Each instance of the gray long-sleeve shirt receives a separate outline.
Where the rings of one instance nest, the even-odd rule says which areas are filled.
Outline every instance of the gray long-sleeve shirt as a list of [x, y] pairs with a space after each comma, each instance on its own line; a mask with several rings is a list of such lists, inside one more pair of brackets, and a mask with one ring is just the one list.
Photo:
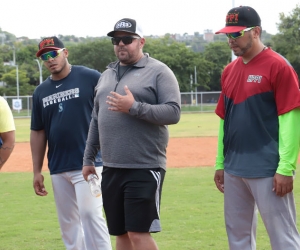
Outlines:
[[[95, 155], [100, 147], [102, 153], [103, 165], [108, 167], [123, 168], [161, 168], [166, 169], [166, 149], [169, 138], [168, 129], [167, 125], [176, 124], [180, 118], [180, 105], [181, 101], [179, 88], [177, 80], [172, 71], [163, 63], [146, 55], [129, 69], [125, 73], [118, 82], [117, 70], [119, 62], [111, 63], [101, 77], [96, 88], [96, 94], [94, 102], [94, 108], [84, 155], [83, 165], [93, 165]], [[125, 95], [124, 87], [126, 84], [133, 95], [135, 100], [130, 110], [130, 114], [108, 110], [107, 97], [111, 91], [115, 91], [121, 95]]]

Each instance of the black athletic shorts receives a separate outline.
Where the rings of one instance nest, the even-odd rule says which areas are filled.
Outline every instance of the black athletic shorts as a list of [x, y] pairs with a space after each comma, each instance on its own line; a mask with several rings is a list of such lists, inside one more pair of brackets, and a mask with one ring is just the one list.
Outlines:
[[160, 168], [150, 169], [134, 169], [112, 168], [104, 166], [102, 174], [102, 184], [103, 205], [105, 212], [110, 235], [122, 235], [128, 232], [157, 232], [161, 231], [160, 218], [160, 203], [162, 186], [165, 174], [165, 170]]

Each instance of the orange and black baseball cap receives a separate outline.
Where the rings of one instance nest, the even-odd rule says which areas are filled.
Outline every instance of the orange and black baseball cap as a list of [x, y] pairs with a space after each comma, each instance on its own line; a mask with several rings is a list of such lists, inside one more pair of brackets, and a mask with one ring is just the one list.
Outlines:
[[47, 37], [42, 40], [39, 44], [38, 47], [39, 49], [37, 53], [36, 54], [37, 57], [39, 57], [44, 53], [51, 50], [58, 50], [64, 48], [65, 48], [63, 42], [55, 36], [51, 36], [53, 37]]
[[252, 7], [246, 6], [242, 6], [233, 8], [227, 13], [226, 18], [226, 26], [220, 30], [216, 32], [215, 33], [215, 34], [224, 33], [231, 33], [238, 32], [245, 29], [249, 27], [261, 26], [261, 20], [258, 14]]

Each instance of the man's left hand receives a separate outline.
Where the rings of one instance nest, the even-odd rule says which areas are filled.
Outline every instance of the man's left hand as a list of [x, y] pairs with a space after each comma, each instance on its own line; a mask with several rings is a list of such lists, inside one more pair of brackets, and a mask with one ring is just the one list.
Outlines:
[[114, 111], [118, 111], [126, 113], [129, 113], [129, 109], [130, 109], [134, 101], [134, 98], [131, 92], [128, 88], [129, 87], [125, 86], [124, 89], [126, 93], [127, 94], [123, 96], [115, 92], [110, 92], [111, 96], [107, 96], [107, 100], [108, 99], [106, 102], [109, 106], [109, 108], [107, 109]]
[[293, 188], [293, 176], [286, 176], [276, 173], [273, 180], [273, 191], [276, 192], [276, 195], [282, 197], [286, 194], [290, 192], [292, 192]]

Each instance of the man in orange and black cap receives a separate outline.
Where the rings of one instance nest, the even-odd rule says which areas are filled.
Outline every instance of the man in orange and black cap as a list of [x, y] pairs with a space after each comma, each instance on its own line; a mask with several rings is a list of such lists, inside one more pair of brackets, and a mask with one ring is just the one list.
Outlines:
[[230, 250], [251, 250], [256, 248], [257, 207], [259, 211], [268, 233], [273, 250], [291, 250], [300, 249], [300, 239], [296, 223], [295, 203], [293, 193], [293, 181], [299, 152], [300, 130], [298, 129], [300, 121], [300, 105], [298, 76], [289, 62], [279, 54], [266, 47], [260, 39], [262, 30], [260, 17], [254, 9], [248, 6], [242, 6], [231, 9], [226, 15], [226, 26], [215, 33], [225, 33], [228, 38], [228, 43], [233, 52], [238, 58], [227, 65], [222, 74], [221, 81], [222, 92], [215, 112], [220, 118], [220, 127], [214, 180], [217, 187], [224, 195], [225, 220]]
[[[33, 106], [31, 120], [31, 130], [30, 141], [32, 154], [34, 178], [33, 183], [35, 193], [40, 196], [46, 196], [47, 192], [44, 185], [44, 178], [41, 172], [47, 144], [48, 148], [48, 166], [50, 173], [59, 222], [63, 240], [67, 250], [111, 250], [111, 244], [105, 220], [102, 213], [102, 198], [96, 198], [91, 195], [88, 184], [81, 175], [83, 154], [93, 107], [94, 89], [100, 77], [100, 72], [81, 66], [71, 66], [68, 61], [68, 51], [61, 40], [56, 37], [47, 37], [40, 42], [37, 54], [51, 74], [46, 80], [35, 89], [33, 96]], [[102, 160], [99, 152], [95, 161], [97, 175], [101, 179], [102, 165]]]

